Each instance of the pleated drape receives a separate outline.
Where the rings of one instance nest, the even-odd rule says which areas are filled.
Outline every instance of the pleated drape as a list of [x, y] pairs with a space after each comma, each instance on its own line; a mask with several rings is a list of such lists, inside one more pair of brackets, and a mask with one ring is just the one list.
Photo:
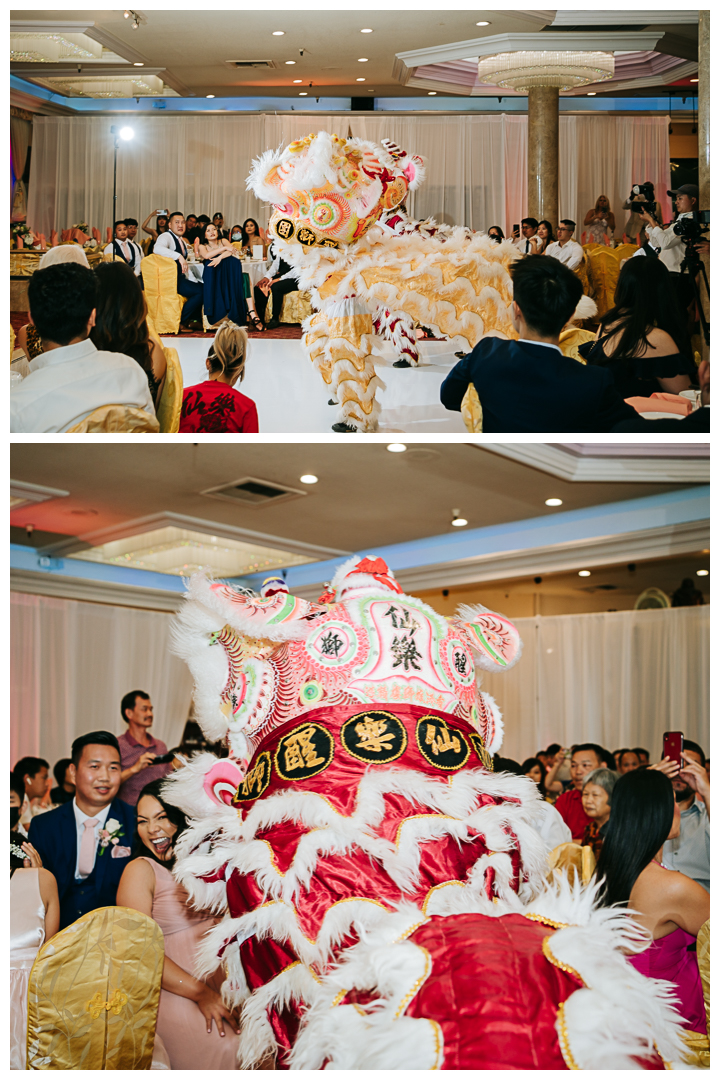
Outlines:
[[[527, 213], [527, 117], [520, 115], [411, 115], [380, 113], [356, 114], [341, 116], [277, 114], [242, 116], [133, 116], [134, 140], [122, 143], [118, 156], [118, 213], [143, 220], [155, 208], [197, 213], [222, 211], [228, 226], [251, 215], [265, 225], [269, 211], [244, 186], [253, 159], [264, 151], [321, 129], [376, 140], [387, 137], [427, 160], [427, 179], [407, 204], [412, 214], [482, 231], [497, 224], [507, 231]], [[620, 209], [633, 183], [652, 179], [667, 216], [671, 207], [663, 194], [670, 185], [667, 116], [572, 116], [560, 116], [560, 215], [578, 221], [578, 237], [585, 214], [600, 194], [608, 195], [621, 234], [626, 214]], [[30, 185], [28, 219], [32, 227], [49, 235], [52, 228], [65, 228], [81, 220], [103, 229], [111, 222], [113, 154], [110, 117], [37, 117], [33, 128], [33, 181]]]

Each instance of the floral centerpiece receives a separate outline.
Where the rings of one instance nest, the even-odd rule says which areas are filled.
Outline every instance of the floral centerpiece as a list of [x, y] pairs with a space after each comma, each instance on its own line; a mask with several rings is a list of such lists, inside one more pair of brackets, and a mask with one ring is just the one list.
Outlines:
[[11, 243], [17, 246], [17, 237], [20, 237], [24, 248], [32, 249], [35, 243], [35, 239], [32, 232], [25, 222], [16, 222], [11, 224]]

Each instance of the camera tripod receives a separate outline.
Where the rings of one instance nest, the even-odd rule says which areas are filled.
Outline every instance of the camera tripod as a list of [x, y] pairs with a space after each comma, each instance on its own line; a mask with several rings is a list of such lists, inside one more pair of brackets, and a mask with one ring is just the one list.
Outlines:
[[704, 314], [697, 281], [697, 274], [701, 272], [709, 299], [710, 293], [709, 283], [705, 267], [696, 250], [693, 243], [686, 245], [686, 252], [681, 264], [680, 275], [687, 273], [689, 277], [704, 339], [708, 347], [710, 343], [710, 326]]

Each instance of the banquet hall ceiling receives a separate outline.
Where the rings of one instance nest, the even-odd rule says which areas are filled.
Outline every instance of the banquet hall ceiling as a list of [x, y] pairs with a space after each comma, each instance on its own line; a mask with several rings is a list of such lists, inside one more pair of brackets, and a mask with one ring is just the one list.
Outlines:
[[[643, 462], [635, 443], [624, 458], [614, 449], [603, 475], [601, 459], [590, 476], [626, 476], [628, 480], [588, 481], [567, 479], [574, 468], [571, 462], [587, 456], [581, 446], [568, 446], [568, 470], [558, 467], [558, 451], [533, 459], [527, 448], [519, 461], [515, 457], [526, 444], [498, 445], [497, 452], [462, 443], [409, 444], [405, 452], [389, 454], [384, 443], [338, 446], [320, 443], [206, 443], [182, 442], [174, 445], [56, 444], [14, 444], [11, 448], [12, 482], [56, 488], [56, 497], [11, 511], [11, 541], [40, 548], [103, 530], [123, 531], [123, 524], [158, 514], [179, 515], [212, 524], [212, 531], [252, 530], [281, 548], [283, 540], [341, 553], [415, 540], [451, 532], [452, 512], [459, 510], [471, 529], [550, 515], [558, 511], [545, 505], [546, 498], [562, 498], [562, 512], [673, 491], [707, 481], [707, 446], [667, 448]], [[202, 492], [246, 477], [307, 492], [274, 505], [248, 506], [209, 497]], [[314, 473], [319, 482], [305, 487], [299, 477]], [[631, 478], [656, 475], [656, 482]]]
[[[11, 42], [18, 41], [10, 71], [66, 95], [115, 96], [113, 79], [134, 77], [134, 88], [120, 96], [177, 95], [185, 97], [288, 97], [301, 109], [306, 97], [416, 97], [425, 84], [422, 77], [403, 84], [396, 56], [503, 34], [582, 31], [590, 39], [593, 31], [632, 33], [650, 28], [663, 34], [653, 51], [636, 54], [621, 82], [623, 95], [658, 93], [685, 68], [668, 63], [671, 56], [688, 63], [697, 59], [697, 11], [448, 11], [428, 8], [415, 10], [295, 10], [281, 11], [155, 10], [138, 12], [139, 24], [136, 31], [121, 10], [16, 10], [11, 13]], [[468, 61], [459, 60], [461, 78], [439, 80], [440, 92], [458, 94], [473, 92], [463, 88], [462, 65]], [[58, 52], [57, 37], [86, 33], [85, 43], [72, 40]], [[26, 35], [54, 35], [54, 45], [46, 39], [46, 53]], [[657, 79], [651, 88], [643, 87], [643, 74]], [[91, 81], [103, 82], [103, 92], [93, 93]], [[263, 66], [237, 67], [255, 62]]]

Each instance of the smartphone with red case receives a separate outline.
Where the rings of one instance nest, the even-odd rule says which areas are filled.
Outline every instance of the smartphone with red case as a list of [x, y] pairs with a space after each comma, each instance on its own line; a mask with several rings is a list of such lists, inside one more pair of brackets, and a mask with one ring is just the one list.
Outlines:
[[682, 768], [683, 762], [681, 755], [684, 748], [684, 736], [682, 732], [676, 731], [666, 731], [663, 736], [663, 758], [669, 758], [674, 761]]

